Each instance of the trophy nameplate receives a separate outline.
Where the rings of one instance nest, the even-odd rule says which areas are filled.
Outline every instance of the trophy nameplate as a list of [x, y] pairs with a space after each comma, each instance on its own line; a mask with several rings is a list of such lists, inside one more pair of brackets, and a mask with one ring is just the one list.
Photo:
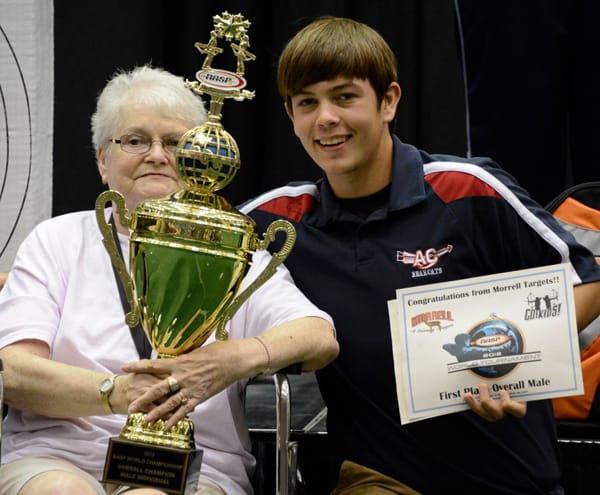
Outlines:
[[121, 485], [145, 487], [151, 486], [170, 494], [180, 495], [184, 494], [187, 476], [191, 466], [199, 470], [202, 458], [202, 451], [191, 448], [182, 448], [152, 445], [122, 438], [110, 438], [103, 478], [103, 482]]

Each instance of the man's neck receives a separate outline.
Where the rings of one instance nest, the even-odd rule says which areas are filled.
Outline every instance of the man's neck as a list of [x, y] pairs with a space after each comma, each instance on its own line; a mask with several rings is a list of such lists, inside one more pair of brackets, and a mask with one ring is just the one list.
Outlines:
[[338, 175], [328, 174], [327, 178], [332, 190], [336, 196], [341, 199], [348, 199], [365, 197], [376, 193], [391, 184], [392, 180], [393, 156], [393, 141], [391, 135], [385, 140], [376, 156], [372, 157], [369, 163], [356, 168], [353, 172]]

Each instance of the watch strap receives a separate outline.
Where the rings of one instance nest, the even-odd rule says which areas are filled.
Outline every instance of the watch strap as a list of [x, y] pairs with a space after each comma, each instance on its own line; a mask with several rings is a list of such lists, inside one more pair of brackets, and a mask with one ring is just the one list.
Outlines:
[[[110, 388], [107, 390], [100, 390], [103, 405], [106, 412], [110, 414], [116, 414], [112, 407], [109, 400], [111, 392], [113, 391], [117, 375], [113, 375], [107, 379], [110, 380], [111, 384]], [[102, 380], [104, 381], [100, 383], [102, 383], [106, 380]]]

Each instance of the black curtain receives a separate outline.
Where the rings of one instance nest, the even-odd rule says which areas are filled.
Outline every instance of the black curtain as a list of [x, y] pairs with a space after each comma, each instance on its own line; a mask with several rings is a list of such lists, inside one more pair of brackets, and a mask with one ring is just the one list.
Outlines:
[[596, 60], [600, 43], [600, 2], [593, 0], [507, 0], [500, 2], [488, 2], [480, 0], [457, 0], [464, 39], [471, 131], [471, 148], [473, 155], [491, 155], [524, 186], [537, 201], [545, 205], [568, 186], [599, 179], [598, 166], [593, 158], [596, 138], [600, 130], [599, 94], [600, 82], [600, 66]]
[[[104, 0], [100, 2], [77, 2], [55, 1], [54, 189], [53, 215], [94, 207], [95, 198], [102, 189], [96, 167], [89, 126], [97, 94], [117, 68], [130, 68], [147, 62], [192, 80], [205, 58], [194, 47], [195, 41], [207, 42], [213, 25], [212, 16], [223, 12], [240, 13], [250, 21], [250, 51], [256, 55], [256, 61], [245, 64], [249, 90], [256, 90], [256, 98], [242, 102], [226, 101], [222, 121], [226, 129], [236, 140], [240, 148], [242, 168], [232, 183], [220, 193], [232, 203], [237, 204], [266, 190], [294, 180], [313, 179], [321, 175], [295, 138], [276, 89], [275, 72], [277, 58], [286, 41], [311, 19], [321, 15], [350, 17], [367, 23], [376, 29], [388, 40], [399, 60], [399, 79], [403, 92], [397, 119], [397, 133], [402, 139], [428, 151], [464, 155], [466, 149], [464, 95], [456, 37], [454, 5], [452, 0], [372, 0], [368, 1], [318, 0], [237, 0]], [[213, 67], [235, 70], [234, 60], [222, 55], [214, 59]]]

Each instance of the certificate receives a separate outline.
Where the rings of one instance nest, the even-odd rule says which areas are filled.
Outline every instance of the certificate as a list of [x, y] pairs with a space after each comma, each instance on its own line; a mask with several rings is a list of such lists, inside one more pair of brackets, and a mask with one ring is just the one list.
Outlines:
[[465, 393], [479, 394], [478, 383], [488, 382], [492, 397], [499, 398], [499, 390], [506, 389], [513, 398], [524, 401], [582, 394], [583, 390], [570, 264], [561, 264], [396, 290], [396, 299], [388, 302], [398, 400], [402, 424], [468, 409], [463, 397]]

